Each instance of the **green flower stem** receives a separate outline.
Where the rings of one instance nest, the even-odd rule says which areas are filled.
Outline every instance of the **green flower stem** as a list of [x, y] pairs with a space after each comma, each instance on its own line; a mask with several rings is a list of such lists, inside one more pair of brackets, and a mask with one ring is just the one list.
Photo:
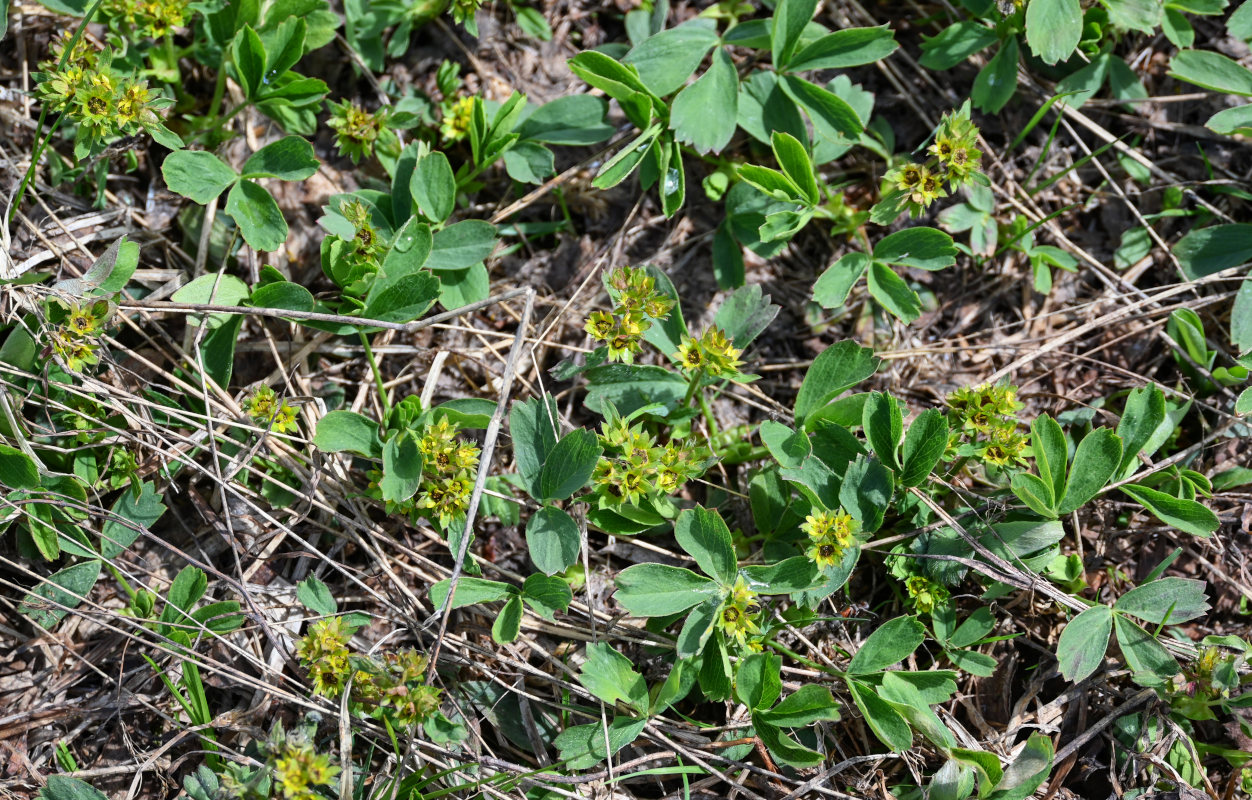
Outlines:
[[117, 568], [109, 560], [101, 560], [105, 567], [126, 592], [130, 600], [133, 602], [137, 595], [136, 591]]
[[[28, 187], [33, 178], [43, 152], [54, 133], [64, 119], [64, 114], [58, 117], [46, 137], [39, 140], [47, 114], [48, 108], [44, 103], [37, 124], [35, 137], [36, 145], [33, 150], [30, 165], [22, 181], [18, 191], [9, 209], [7, 221], [12, 221]], [[58, 70], [64, 67], [69, 55], [73, 52], [81, 38], [86, 27], [102, 4], [104, 0], [97, 1], [89, 8], [68, 42], [58, 63]]]
[[374, 377], [383, 411], [384, 418], [388, 416], [390, 411], [390, 405], [387, 396], [385, 385], [370, 343], [368, 337], [362, 332], [358, 330], [358, 335], [363, 346], [366, 357]]
[[701, 392], [698, 397], [702, 412], [708, 428], [708, 438], [711, 440], [718, 436], [719, 431], [705, 393]]
[[700, 386], [704, 373], [703, 367], [696, 370], [693, 374], [683, 401], [680, 407], [685, 407], [690, 405], [692, 399]]
[[768, 647], [792, 658], [814, 669], [833, 675], [843, 677], [845, 673], [818, 663], [809, 659], [771, 639], [762, 643]]

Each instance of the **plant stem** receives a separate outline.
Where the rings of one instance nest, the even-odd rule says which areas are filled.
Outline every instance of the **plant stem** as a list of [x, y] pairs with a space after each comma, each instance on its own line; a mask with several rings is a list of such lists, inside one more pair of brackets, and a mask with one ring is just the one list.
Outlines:
[[701, 392], [698, 398], [704, 418], [708, 427], [708, 436], [710, 441], [716, 437], [719, 430], [713, 415], [705, 393]]
[[384, 423], [385, 425], [385, 417], [389, 416], [390, 406], [387, 396], [387, 392], [378, 365], [368, 338], [364, 332], [358, 331], [358, 335], [363, 346], [366, 357], [374, 377], [383, 411]]
[[[40, 159], [46, 146], [64, 118], [64, 112], [60, 115], [46, 136], [41, 141], [42, 128], [48, 112], [48, 106], [44, 104], [37, 123], [35, 137], [36, 143], [28, 170], [10, 207], [7, 217], [7, 223], [12, 221], [28, 186], [32, 181]], [[66, 45], [57, 66], [58, 71], [64, 67], [67, 60], [78, 44], [86, 27], [104, 1], [97, 0], [86, 13]]]
[[703, 367], [693, 373], [689, 386], [683, 401], [680, 407], [685, 407], [689, 405], [701, 383], [704, 373]]

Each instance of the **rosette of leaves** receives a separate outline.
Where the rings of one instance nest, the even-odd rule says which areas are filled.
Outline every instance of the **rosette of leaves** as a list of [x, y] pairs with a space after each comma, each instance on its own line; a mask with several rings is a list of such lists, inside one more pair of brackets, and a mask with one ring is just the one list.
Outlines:
[[310, 136], [316, 132], [316, 114], [329, 90], [324, 81], [299, 74], [292, 69], [305, 53], [308, 24], [302, 16], [291, 16], [267, 29], [255, 30], [251, 24], [244, 23], [237, 31], [229, 47], [229, 71], [242, 90], [246, 100], [289, 132]]
[[813, 300], [824, 308], [835, 309], [843, 307], [852, 290], [864, 275], [869, 293], [881, 307], [906, 323], [916, 320], [922, 312], [921, 297], [893, 267], [938, 271], [955, 264], [957, 248], [950, 235], [934, 228], [919, 226], [888, 234], [875, 245], [871, 253], [851, 252], [841, 257], [825, 270], [813, 285]]
[[751, 594], [769, 597], [800, 593], [812, 587], [819, 577], [815, 564], [805, 556], [795, 556], [764, 565], [738, 566], [729, 529], [717, 510], [696, 507], [681, 512], [674, 526], [675, 537], [681, 549], [693, 559], [701, 573], [686, 568], [657, 563], [636, 564], [622, 571], [616, 578], [618, 603], [635, 616], [657, 618], [661, 626], [684, 620], [675, 642], [676, 657], [686, 659], [702, 656], [701, 685], [710, 697], [727, 696], [730, 676], [727, 657], [730, 625], [722, 612], [737, 604], [736, 589], [744, 586]]
[[[419, 317], [437, 300], [450, 309], [484, 299], [489, 291], [489, 276], [484, 262], [494, 251], [498, 242], [495, 225], [476, 219], [448, 222], [456, 208], [457, 184], [447, 156], [415, 141], [400, 152], [389, 192], [369, 189], [332, 197], [319, 223], [329, 234], [322, 243], [323, 270], [344, 292], [334, 306], [325, 303], [325, 310], [390, 321], [409, 321]], [[362, 273], [357, 252], [363, 230], [377, 246], [376, 265]], [[364, 220], [349, 219], [347, 208], [364, 208]], [[334, 332], [353, 332], [340, 326]]]
[[[732, 16], [728, 30], [718, 32], [718, 19], [705, 15], [663, 31], [664, 14], [654, 14], [646, 23], [627, 26], [634, 45], [626, 54], [585, 51], [569, 61], [572, 72], [616, 100], [640, 133], [604, 164], [594, 182], [601, 189], [614, 186], [639, 169], [644, 190], [657, 186], [664, 212], [671, 217], [684, 203], [686, 188], [683, 145], [701, 154], [722, 152], [739, 127], [766, 143], [777, 130], [790, 134], [806, 151], [823, 146], [826, 161], [860, 141], [866, 122], [853, 103], [868, 115], [859, 92], [846, 83], [822, 87], [801, 77], [801, 73], [863, 65], [887, 57], [898, 47], [889, 28], [855, 28], [831, 32], [813, 20], [817, 0], [782, 0], [771, 19], [738, 23]], [[732, 48], [769, 52], [771, 68], [755, 70], [742, 83], [731, 54]], [[712, 51], [711, 62], [694, 82], [687, 83]]]
[[180, 150], [170, 154], [162, 164], [162, 175], [171, 190], [204, 206], [229, 189], [225, 211], [235, 221], [245, 241], [256, 250], [273, 251], [282, 246], [288, 234], [288, 226], [273, 197], [258, 181], [265, 179], [300, 181], [308, 178], [317, 170], [319, 163], [309, 143], [303, 137], [291, 135], [266, 145], [249, 156], [240, 173], [213, 153], [205, 151]]

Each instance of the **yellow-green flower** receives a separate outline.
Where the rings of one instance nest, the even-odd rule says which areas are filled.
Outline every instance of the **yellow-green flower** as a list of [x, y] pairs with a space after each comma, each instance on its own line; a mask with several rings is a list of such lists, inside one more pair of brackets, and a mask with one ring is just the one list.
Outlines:
[[607, 340], [613, 333], [615, 326], [615, 322], [613, 317], [610, 313], [603, 311], [593, 311], [588, 317], [584, 330], [595, 339], [599, 341]]
[[699, 341], [688, 336], [683, 339], [678, 348], [677, 356], [679, 363], [682, 368], [693, 372], [705, 367], [706, 361]]
[[440, 127], [440, 133], [445, 143], [452, 143], [465, 137], [469, 130], [474, 107], [474, 97], [464, 97], [451, 102], [445, 110]]

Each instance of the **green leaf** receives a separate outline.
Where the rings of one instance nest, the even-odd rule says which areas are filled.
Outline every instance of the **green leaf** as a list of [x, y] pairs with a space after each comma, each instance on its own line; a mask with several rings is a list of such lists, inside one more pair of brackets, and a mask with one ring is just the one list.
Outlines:
[[882, 671], [900, 662], [912, 654], [925, 639], [925, 626], [914, 616], [904, 616], [892, 619], [877, 628], [861, 645], [849, 664], [848, 673], [855, 675], [869, 674]]
[[529, 575], [523, 583], [521, 596], [523, 601], [537, 613], [547, 619], [553, 620], [557, 611], [566, 611], [573, 598], [569, 584], [561, 578], [536, 574]]
[[770, 33], [772, 63], [776, 70], [781, 71], [788, 67], [804, 30], [813, 18], [818, 0], [780, 0], [775, 7]]
[[549, 506], [542, 509], [532, 516], [526, 528], [526, 539], [531, 559], [537, 568], [547, 575], [559, 573], [576, 563], [580, 549], [581, 537], [577, 523], [563, 510]]
[[541, 184], [548, 177], [555, 173], [555, 157], [552, 151], [543, 145], [533, 142], [521, 141], [503, 153], [503, 160], [509, 176], [514, 180], [522, 183]]
[[799, 468], [803, 462], [812, 452], [811, 442], [807, 434], [802, 431], [797, 432], [788, 426], [771, 420], [766, 420], [760, 424], [759, 433], [762, 442], [780, 465], [786, 468]]
[[975, 80], [971, 93], [971, 97], [976, 108], [991, 114], [997, 114], [1007, 103], [1016, 91], [1019, 51], [1016, 37], [1011, 36], [1002, 41], [996, 53], [980, 71]]
[[544, 463], [557, 441], [556, 428], [558, 424], [559, 416], [553, 397], [545, 394], [543, 398], [531, 398], [525, 401], [514, 403], [510, 412], [510, 434], [513, 445], [514, 458], [525, 488], [532, 497], [540, 496], [538, 481]]
[[1032, 796], [1047, 777], [1051, 769], [1054, 755], [1054, 747], [1049, 737], [1038, 733], [1032, 733], [1017, 757], [1004, 771], [1003, 776], [992, 793], [987, 796], [987, 800], [1023, 800]]
[[749, 654], [741, 660], [735, 674], [735, 693], [739, 700], [750, 710], [764, 709], [774, 705], [781, 693], [781, 682], [780, 673], [782, 660], [780, 655], [762, 652]]
[[332, 593], [325, 583], [313, 576], [310, 576], [297, 584], [297, 598], [301, 603], [315, 614], [325, 617], [334, 616], [338, 611], [338, 605]]
[[401, 323], [412, 321], [422, 316], [434, 303], [440, 295], [440, 280], [428, 271], [422, 270], [416, 273], [404, 275], [393, 281], [389, 278], [381, 285], [376, 281], [366, 300], [365, 308], [361, 312], [361, 316], [367, 319]]
[[699, 153], [720, 152], [730, 141], [736, 129], [738, 94], [738, 77], [735, 67], [724, 49], [720, 48], [714, 52], [710, 68], [693, 83], [683, 89], [673, 100], [670, 115], [670, 124], [677, 140], [690, 145]]
[[867, 399], [863, 411], [863, 425], [866, 439], [877, 458], [896, 473], [901, 469], [897, 452], [903, 432], [903, 418], [899, 402], [890, 395], [880, 392], [872, 392]]
[[855, 251], [846, 254], [829, 266], [818, 278], [813, 286], [813, 300], [826, 309], [835, 309], [843, 306], [851, 290], [865, 272], [871, 260], [868, 255]]
[[910, 749], [912, 742], [912, 732], [906, 720], [888, 703], [877, 695], [869, 685], [855, 680], [848, 680], [848, 687], [856, 704], [875, 736], [893, 751], [902, 752]]
[[947, 27], [934, 37], [925, 37], [921, 47], [923, 54], [918, 62], [925, 68], [936, 71], [946, 71], [965, 61], [968, 57], [998, 41], [995, 31], [976, 21], [970, 20], [963, 20]]
[[1053, 488], [1048, 482], [1037, 476], [1029, 473], [1016, 473], [1011, 480], [1011, 488], [1015, 495], [1029, 508], [1042, 516], [1049, 518], [1055, 518], [1060, 515], [1056, 509], [1057, 501]]
[[580, 668], [578, 679], [587, 690], [610, 707], [621, 701], [639, 713], [646, 713], [648, 702], [648, 689], [643, 677], [634, 670], [632, 661], [605, 643], [592, 643], [586, 647], [586, 659]]
[[698, 604], [687, 617], [676, 641], [676, 654], [679, 659], [687, 659], [699, 655], [703, 650], [716, 626], [721, 611], [722, 603], [720, 597], [712, 597]]
[[734, 584], [737, 573], [737, 562], [729, 529], [717, 511], [699, 507], [682, 511], [675, 523], [675, 536], [680, 546], [693, 557], [700, 569], [723, 585], [728, 587]]
[[1252, 104], [1246, 104], [1237, 107], [1225, 109], [1213, 115], [1204, 125], [1219, 134], [1228, 135], [1252, 135]]
[[1031, 426], [1031, 443], [1039, 475], [1050, 488], [1051, 505], [1055, 505], [1064, 494], [1067, 473], [1068, 449], [1062, 427], [1050, 416], [1045, 414], [1037, 417]]
[[[166, 511], [161, 495], [157, 493], [151, 480], [140, 483], [140, 492], [138, 497], [131, 491], [123, 492], [114, 503], [111, 509], [111, 518], [107, 519], [102, 526], [100, 551], [102, 556], [107, 559], [115, 558], [134, 542], [142, 531], [149, 529]], [[118, 519], [128, 521], [129, 526]]]
[[[64, 775], [48, 775], [46, 784], [38, 793], [39, 800], [107, 800], [107, 796], [84, 781]], [[0, 31], [1, 36], [4, 31]]]
[[[455, 208], [456, 192], [456, 183], [446, 155], [439, 151], [433, 151], [419, 158], [410, 179], [410, 192], [422, 215], [432, 222], [443, 222], [450, 216]], [[489, 234], [494, 241], [494, 228]], [[479, 258], [473, 261], [483, 260]]]
[[1217, 92], [1252, 97], [1252, 71], [1242, 66], [1232, 59], [1219, 53], [1207, 50], [1183, 50], [1174, 56], [1170, 65], [1170, 75], [1177, 79]]
[[23, 598], [19, 612], [29, 617], [38, 625], [49, 630], [65, 617], [69, 609], [76, 607], [94, 586], [101, 569], [101, 561], [93, 559], [60, 570], [47, 577], [41, 584]]
[[448, 270], [465, 269], [486, 259], [492, 254], [498, 241], [495, 226], [483, 220], [464, 220], [448, 226], [434, 234], [432, 247], [426, 266], [433, 270]]
[[746, 349], [768, 326], [778, 316], [781, 306], [770, 302], [770, 295], [764, 295], [759, 283], [746, 286], [741, 286], [722, 302], [715, 315], [713, 324], [722, 330], [737, 348], [741, 350]]
[[883, 674], [878, 689], [879, 696], [886, 701], [918, 731], [939, 747], [948, 748], [956, 746], [956, 740], [951, 732], [931, 709], [925, 699], [913, 684], [902, 677], [905, 673], [888, 671]]
[[383, 471], [379, 486], [383, 499], [388, 502], [401, 503], [407, 501], [416, 494], [423, 480], [423, 458], [413, 431], [403, 431], [391, 436], [383, 446], [382, 455]]
[[1060, 635], [1056, 648], [1061, 673], [1067, 681], [1078, 682], [1090, 676], [1100, 665], [1104, 658], [1112, 628], [1112, 609], [1103, 605], [1096, 605], [1081, 612], [1068, 623]]
[[203, 151], [178, 150], [169, 154], [162, 163], [162, 174], [169, 189], [202, 205], [209, 203], [237, 181], [239, 177], [235, 170], [211, 153]]
[[1088, 433], [1078, 445], [1065, 487], [1058, 504], [1058, 514], [1063, 515], [1073, 512], [1097, 495], [1115, 474], [1121, 462], [1122, 446], [1120, 438], [1110, 429], [1099, 428]]
[[817, 134], [837, 144], [851, 144], [856, 142], [864, 129], [864, 122], [849, 103], [837, 94], [794, 75], [785, 75], [781, 84], [784, 91], [811, 118]]
[[[450, 609], [455, 609], [482, 603], [494, 602], [516, 594], [516, 589], [505, 583], [466, 576], [462, 576], [458, 581]], [[429, 593], [430, 602], [437, 608], [442, 608], [446, 602], [451, 579], [445, 579], [433, 585]]]
[[661, 123], [654, 123], [644, 130], [634, 139], [621, 148], [614, 156], [604, 163], [593, 181], [593, 186], [599, 189], [607, 189], [617, 185], [633, 172], [647, 154], [652, 143], [662, 131]]
[[280, 281], [259, 286], [252, 292], [250, 303], [255, 307], [308, 312], [313, 310], [315, 306], [315, 301], [311, 292], [303, 286], [289, 281]]
[[839, 503], [860, 523], [863, 533], [873, 533], [881, 526], [894, 490], [893, 473], [879, 461], [860, 454], [848, 468], [839, 491]]
[[922, 484], [930, 474], [946, 450], [948, 444], [949, 428], [944, 413], [935, 407], [925, 411], [916, 417], [910, 425], [901, 449], [902, 470], [897, 478], [903, 487], [914, 487]]
[[873, 63], [889, 56], [898, 48], [893, 32], [888, 25], [876, 27], [846, 28], [823, 36], [800, 50], [788, 65], [788, 69], [794, 72], [830, 69], [841, 69]]
[[[566, 729], [556, 737], [553, 743], [557, 746], [559, 758], [564, 762], [563, 767], [568, 770], [584, 770], [594, 766], [628, 745], [636, 739], [648, 721], [646, 717], [635, 719], [627, 717], [617, 717], [609, 724], [607, 736], [603, 725], [599, 722], [574, 726]], [[606, 751], [606, 738], [608, 746]]]
[[231, 63], [234, 69], [236, 78], [248, 99], [253, 99], [258, 95], [265, 79], [266, 59], [265, 47], [256, 31], [249, 25], [244, 25], [236, 34], [231, 44], [232, 54]]
[[309, 142], [301, 136], [290, 135], [269, 144], [254, 152], [245, 163], [242, 172], [243, 178], [275, 178], [287, 181], [296, 181], [308, 179], [316, 172], [320, 164]]
[[646, 617], [665, 616], [680, 613], [714, 596], [720, 596], [720, 587], [716, 582], [683, 568], [651, 563], [632, 565], [620, 573], [615, 580], [618, 589], [615, 595], [619, 604], [634, 616]]
[[330, 412], [319, 421], [313, 440], [314, 445], [326, 453], [349, 452], [371, 458], [382, 458], [382, 443], [380, 439], [378, 423], [358, 413], [344, 410], [337, 410]]
[[1230, 343], [1242, 353], [1252, 352], [1252, 277], [1243, 281], [1237, 293], [1231, 313], [1230, 328]]
[[1128, 666], [1138, 675], [1149, 676], [1152, 683], [1159, 684], [1170, 679], [1180, 671], [1178, 663], [1165, 647], [1140, 626], [1122, 615], [1114, 615], [1114, 624], [1117, 640]]
[[1137, 501], [1162, 522], [1198, 537], [1207, 538], [1220, 527], [1220, 521], [1214, 512], [1202, 504], [1194, 500], [1176, 497], [1145, 486], [1130, 484], [1121, 487], [1122, 491]]
[[798, 745], [778, 728], [754, 713], [753, 718], [755, 732], [768, 749], [775, 760], [794, 769], [804, 769], [817, 766], [823, 762], [824, 756], [820, 753]]
[[809, 205], [815, 205], [820, 200], [814, 169], [810, 158], [803, 144], [789, 133], [776, 131], [771, 134], [771, 144], [774, 154], [784, 173], [791, 182], [801, 190], [803, 197], [807, 200]]
[[747, 580], [751, 589], [759, 594], [768, 595], [791, 594], [808, 590], [822, 577], [813, 561], [805, 556], [794, 556], [769, 565], [754, 565], [742, 567], [741, 572]]
[[261, 186], [249, 180], [239, 180], [228, 193], [225, 210], [237, 223], [245, 241], [256, 250], [271, 252], [280, 248], [286, 240], [288, 233], [288, 226], [272, 196]]
[[951, 236], [934, 228], [918, 226], [902, 230], [884, 237], [873, 249], [873, 258], [884, 263], [908, 266], [934, 271], [953, 265], [958, 251]]
[[1026, 9], [1025, 24], [1026, 39], [1033, 53], [1046, 64], [1052, 65], [1069, 58], [1078, 45], [1083, 31], [1083, 14], [1079, 0], [1031, 0]]
[[560, 97], [539, 107], [519, 125], [518, 132], [522, 139], [549, 144], [573, 146], [593, 144], [606, 140], [614, 134], [614, 127], [604, 122], [608, 107], [604, 99], [587, 94], [576, 94]]
[[755, 165], [747, 164], [740, 167], [739, 177], [754, 188], [776, 200], [801, 204], [806, 202], [807, 198], [798, 186], [780, 171]]
[[587, 408], [603, 415], [606, 403], [612, 403], [622, 415], [629, 415], [641, 408], [660, 403], [671, 409], [676, 408], [687, 390], [688, 381], [682, 376], [662, 367], [650, 365], [611, 364], [590, 369], [584, 373], [588, 381]]
[[669, 30], [665, 30], [641, 42], [622, 59], [623, 64], [632, 66], [637, 70], [640, 81], [653, 93], [659, 97], [668, 96], [682, 87], [704, 59], [706, 53], [719, 42], [716, 28], [712, 20], [697, 18]]
[[1128, 591], [1115, 602], [1113, 607], [1116, 611], [1153, 624], [1179, 624], [1202, 616], [1211, 608], [1204, 594], [1205, 585], [1204, 581], [1174, 577], [1168, 577], [1156, 580]]
[[38, 489], [40, 485], [40, 478], [38, 468], [34, 460], [19, 449], [0, 444], [0, 486], [17, 489]]
[[485, 264], [478, 263], [465, 270], [453, 271], [441, 271], [436, 274], [440, 281], [439, 302], [447, 310], [457, 309], [487, 299], [490, 292], [490, 276]]
[[785, 698], [773, 708], [759, 713], [760, 718], [777, 727], [792, 728], [805, 726], [817, 721], [835, 721], [840, 719], [838, 706], [829, 688], [813, 684], [805, 684]]
[[798, 424], [804, 424], [819, 410], [845, 391], [870, 377], [879, 367], [881, 360], [874, 356], [872, 349], [864, 347], [851, 340], [843, 340], [823, 350], [809, 367], [796, 398], [795, 409], [795, 419]]
[[1121, 462], [1117, 474], [1124, 477], [1133, 473], [1139, 464], [1137, 456], [1151, 439], [1154, 433], [1166, 419], [1166, 410], [1164, 393], [1155, 383], [1131, 391], [1126, 400], [1124, 410], [1116, 430], [1124, 445]]
[[1106, 5], [1109, 21], [1115, 27], [1130, 30], [1135, 30], [1151, 36], [1161, 24], [1163, 13], [1162, 3], [1158, 0], [1107, 0]]
[[521, 595], [514, 594], [508, 599], [493, 623], [492, 630], [492, 640], [502, 644], [515, 641], [520, 632], [520, 627], [523, 610]]
[[1252, 224], [1223, 224], [1190, 231], [1180, 239], [1173, 249], [1174, 254], [1178, 259], [1185, 275], [1190, 279], [1195, 280], [1252, 261]]
[[885, 309], [906, 323], [911, 323], [921, 315], [921, 302], [917, 293], [910, 288], [905, 281], [888, 266], [878, 261], [872, 261], [869, 267], [867, 282], [867, 288], [876, 301]]
[[540, 495], [538, 499], [545, 501], [566, 499], [585, 486], [595, 469], [603, 449], [595, 433], [579, 428], [565, 435], [554, 447], [544, 462], [539, 478]]

